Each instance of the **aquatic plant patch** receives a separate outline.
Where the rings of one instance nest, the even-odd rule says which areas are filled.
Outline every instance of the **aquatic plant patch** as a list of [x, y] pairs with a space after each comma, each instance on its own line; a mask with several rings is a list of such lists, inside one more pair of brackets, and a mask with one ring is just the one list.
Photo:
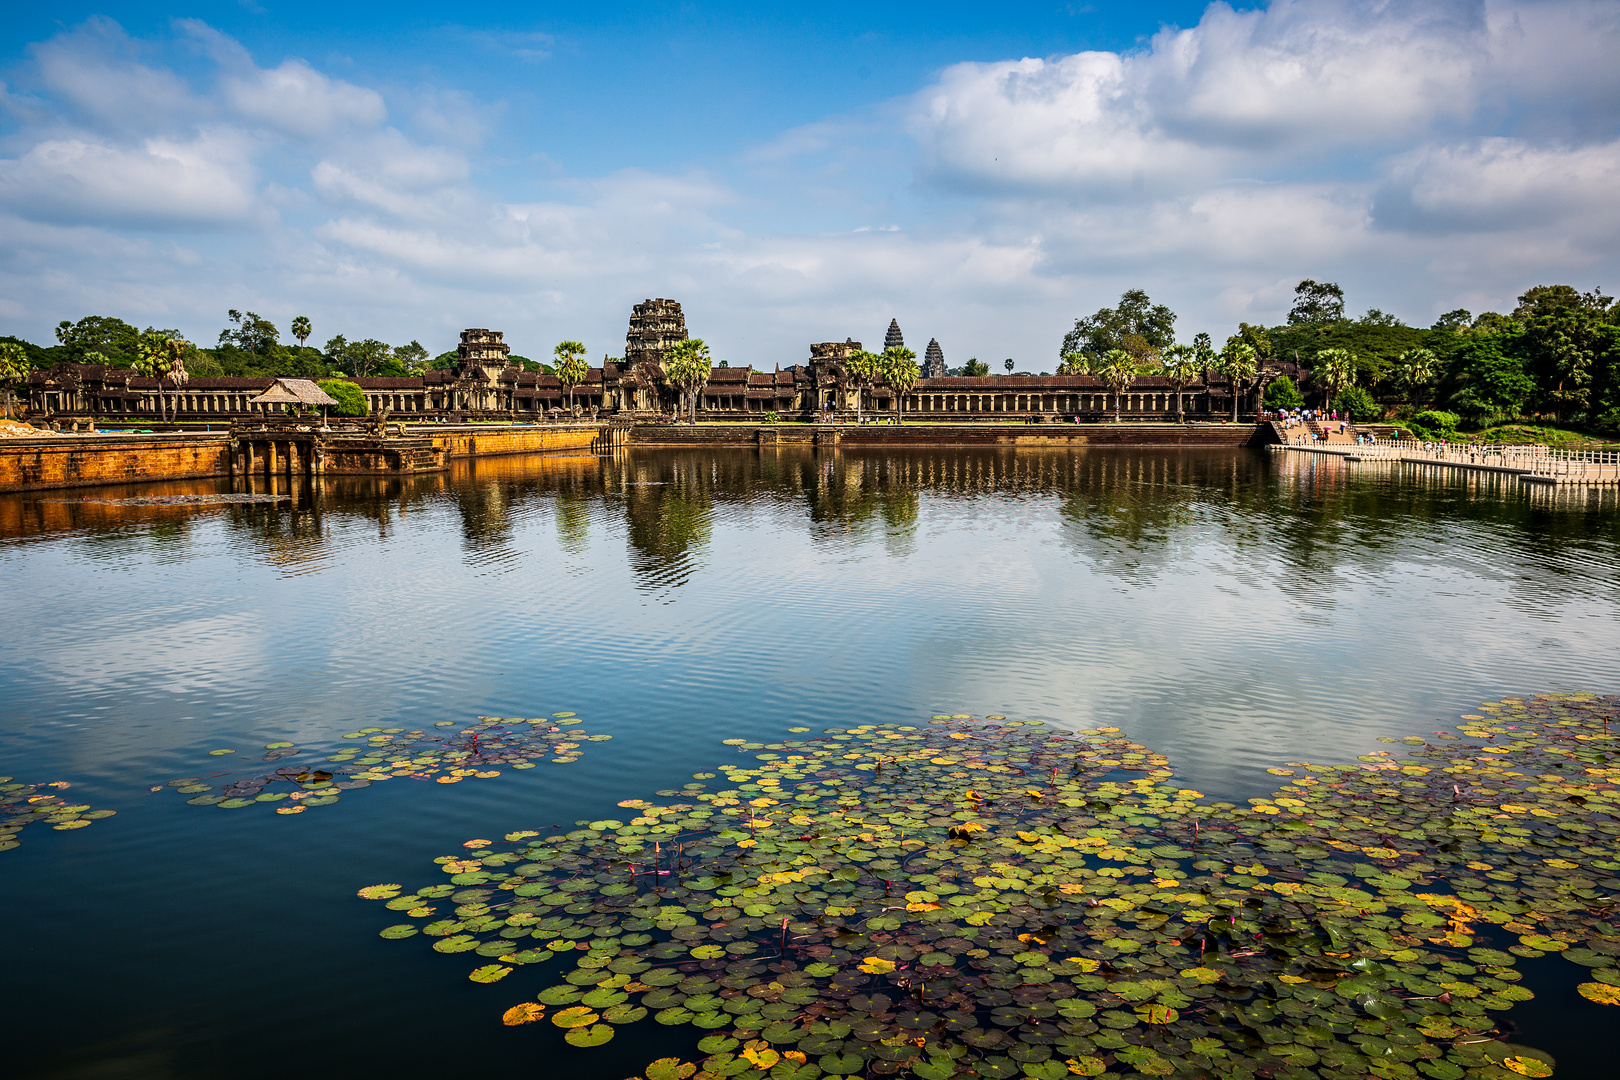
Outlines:
[[1620, 935], [1613, 920], [1620, 880], [1613, 696], [1545, 695], [1486, 703], [1457, 729], [1338, 765], [1278, 765], [1279, 790], [1240, 807], [1176, 785], [1168, 760], [1108, 728], [1059, 733], [1038, 724], [937, 716], [928, 724], [828, 728], [813, 739], [765, 744], [731, 740], [739, 757], [654, 800], [626, 799], [618, 818], [582, 822], [565, 835], [519, 830], [436, 859], [443, 877], [418, 887], [389, 882], [359, 890], [404, 918], [380, 932], [464, 957], [472, 981], [500, 983], [503, 1024], [551, 1031], [576, 1047], [604, 1045], [626, 1024], [695, 1027], [703, 1060], [659, 1059], [645, 1077], [811, 1080], [819, 1076], [906, 1074], [925, 1080], [971, 1077], [1433, 1078], [1552, 1076], [1552, 1055], [1504, 1040], [1499, 1017], [1532, 996], [1515, 964], [1556, 952], [1586, 975], [1569, 1007], [1609, 1008], [1620, 996]]
[[0, 852], [20, 847], [22, 830], [31, 825], [48, 825], [57, 831], [72, 831], [87, 827], [95, 821], [113, 816], [117, 811], [109, 809], [97, 809], [64, 793], [72, 786], [66, 781], [57, 781], [38, 785], [16, 782], [14, 777], [0, 776]]
[[[523, 771], [540, 763], [569, 764], [583, 757], [583, 743], [609, 740], [611, 735], [589, 733], [577, 726], [583, 722], [572, 712], [563, 712], [539, 719], [480, 717], [476, 724], [460, 727], [450, 720], [437, 723], [435, 729], [365, 728], [342, 736], [356, 744], [332, 750], [323, 757], [305, 756], [303, 749], [285, 740], [264, 745], [265, 762], [294, 761], [217, 786], [208, 782], [225, 774], [184, 777], [169, 781], [167, 787], [189, 797], [189, 804], [227, 809], [271, 807], [284, 816], [336, 803], [347, 793], [398, 777], [447, 784], [499, 776], [504, 767]], [[210, 756], [231, 755], [233, 748], [210, 750]]]

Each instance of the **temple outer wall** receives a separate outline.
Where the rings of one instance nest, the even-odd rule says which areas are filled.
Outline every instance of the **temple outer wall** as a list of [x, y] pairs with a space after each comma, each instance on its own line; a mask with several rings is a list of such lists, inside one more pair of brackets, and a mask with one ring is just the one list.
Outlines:
[[548, 425], [544, 427], [514, 427], [476, 426], [448, 429], [439, 425], [422, 425], [411, 428], [411, 433], [431, 438], [435, 446], [451, 459], [506, 454], [542, 453], [566, 450], [588, 451], [601, 433], [601, 424], [583, 425]]
[[228, 438], [223, 432], [216, 435], [130, 436], [88, 436], [0, 441], [0, 491], [42, 490], [174, 479], [193, 479], [230, 475]]
[[[0, 442], [0, 493], [232, 476], [230, 438], [224, 431], [216, 434], [182, 433], [167, 435], [88, 435], [10, 439]], [[549, 426], [545, 428], [510, 428], [480, 427], [447, 430], [437, 424], [415, 430], [402, 444], [417, 444], [437, 450], [441, 459], [556, 452], [590, 452], [602, 429], [597, 425]], [[375, 445], [336, 439], [331, 442], [331, 473], [355, 475], [383, 475], [407, 470], [391, 451], [390, 440], [378, 440]], [[283, 447], [277, 450], [276, 474], [284, 470]], [[256, 459], [248, 472], [261, 476], [264, 466]]]

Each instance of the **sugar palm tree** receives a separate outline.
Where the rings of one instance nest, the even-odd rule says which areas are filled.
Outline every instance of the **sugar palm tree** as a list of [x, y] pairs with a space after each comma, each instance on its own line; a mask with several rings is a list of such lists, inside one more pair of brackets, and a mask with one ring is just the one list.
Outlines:
[[1230, 381], [1232, 392], [1232, 422], [1237, 422], [1241, 395], [1247, 384], [1257, 376], [1259, 369], [1258, 357], [1253, 346], [1234, 338], [1229, 341], [1216, 358], [1215, 370]]
[[895, 347], [886, 350], [882, 355], [883, 379], [894, 392], [896, 419], [899, 424], [903, 405], [903, 398], [916, 384], [919, 378], [919, 374], [914, 351], [901, 347]]
[[1124, 391], [1134, 382], [1137, 375], [1137, 360], [1129, 353], [1122, 349], [1114, 349], [1106, 353], [1096, 367], [1095, 372], [1114, 393], [1115, 403], [1115, 421], [1120, 422], [1121, 399]]
[[695, 424], [697, 389], [706, 383], [712, 370], [709, 350], [703, 340], [694, 338], [677, 342], [669, 350], [664, 359], [665, 377], [679, 389], [683, 397], [683, 404], [690, 397], [690, 422]]
[[568, 392], [569, 413], [572, 413], [572, 388], [583, 380], [588, 373], [588, 365], [585, 359], [586, 348], [580, 341], [566, 340], [557, 344], [554, 349], [556, 375]]
[[1401, 354], [1396, 361], [1397, 376], [1413, 398], [1413, 405], [1418, 404], [1416, 397], [1418, 388], [1428, 383], [1433, 377], [1438, 367], [1438, 359], [1434, 353], [1426, 348], [1416, 347]]
[[1184, 422], [1184, 405], [1183, 390], [1198, 376], [1200, 369], [1198, 365], [1196, 351], [1193, 346], [1182, 344], [1172, 344], [1162, 351], [1161, 358], [1165, 377], [1176, 393], [1178, 423]]
[[1075, 351], [1062, 354], [1056, 373], [1061, 376], [1090, 374], [1090, 365], [1089, 358], [1081, 352]]
[[845, 360], [845, 368], [850, 382], [856, 393], [858, 423], [863, 419], [863, 400], [865, 388], [876, 383], [884, 373], [885, 364], [882, 356], [863, 350], [857, 350]]
[[167, 420], [166, 397], [163, 393], [163, 381], [169, 372], [172, 353], [168, 347], [169, 337], [155, 332], [142, 333], [137, 340], [135, 370], [141, 374], [155, 379], [158, 384], [158, 398], [160, 409], [160, 421]]
[[1331, 348], [1323, 350], [1317, 354], [1313, 377], [1327, 389], [1329, 403], [1338, 396], [1339, 391], [1355, 382], [1356, 366], [1355, 356], [1351, 351], [1341, 348]]
[[306, 316], [299, 315], [292, 320], [290, 329], [294, 337], [299, 341], [300, 347], [303, 347], [307, 339], [312, 333], [312, 324]]

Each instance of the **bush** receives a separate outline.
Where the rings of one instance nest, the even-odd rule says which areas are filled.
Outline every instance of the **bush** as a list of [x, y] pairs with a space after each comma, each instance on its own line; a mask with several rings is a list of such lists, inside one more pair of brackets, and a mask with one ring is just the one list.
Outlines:
[[366, 416], [369, 411], [365, 396], [357, 384], [344, 379], [328, 379], [317, 382], [318, 387], [335, 400], [337, 405], [329, 408], [331, 413], [338, 416], [353, 417]]
[[1366, 423], [1382, 419], [1383, 410], [1365, 389], [1357, 386], [1350, 386], [1341, 391], [1334, 403], [1333, 407], [1343, 415], [1347, 415], [1354, 422]]
[[1268, 383], [1262, 402], [1267, 408], [1277, 410], [1288, 410], [1303, 407], [1304, 399], [1293, 380], [1284, 376]]
[[779, 422], [779, 416], [777, 412], [773, 410], [766, 412], [765, 422], [769, 424], [775, 424]]
[[1423, 439], [1449, 439], [1455, 435], [1460, 419], [1456, 413], [1438, 410], [1426, 410], [1411, 417], [1410, 426], [1414, 434]]

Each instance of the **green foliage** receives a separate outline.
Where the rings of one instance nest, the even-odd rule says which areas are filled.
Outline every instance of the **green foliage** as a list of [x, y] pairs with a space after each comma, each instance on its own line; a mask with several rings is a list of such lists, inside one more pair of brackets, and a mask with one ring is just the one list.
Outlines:
[[313, 333], [311, 321], [305, 316], [300, 315], [293, 319], [290, 328], [290, 332], [299, 342], [300, 346], [304, 345], [307, 339]]
[[1510, 334], [1480, 334], [1454, 335], [1441, 346], [1446, 353], [1439, 400], [1476, 426], [1485, 426], [1523, 416], [1536, 392], [1536, 383], [1529, 373], [1523, 351], [1517, 347], [1519, 335], [1516, 331]]
[[1123, 293], [1117, 307], [1100, 309], [1091, 316], [1077, 320], [1074, 327], [1064, 338], [1059, 351], [1060, 359], [1072, 353], [1084, 353], [1096, 360], [1112, 350], [1126, 348], [1126, 336], [1138, 336], [1146, 347], [1160, 351], [1174, 343], [1175, 313], [1165, 305], [1154, 305], [1145, 291], [1134, 288]]
[[137, 358], [139, 330], [119, 318], [93, 315], [82, 318], [76, 323], [64, 320], [57, 325], [55, 335], [68, 354], [61, 358], [67, 362], [77, 363], [88, 362], [84, 358], [87, 353], [96, 352], [104, 355], [113, 366], [126, 367], [132, 366]]
[[357, 377], [401, 375], [407, 374], [395, 358], [391, 349], [386, 343], [376, 339], [368, 339], [358, 342], [349, 342], [344, 335], [339, 334], [328, 340], [325, 349], [327, 360], [337, 371]]
[[1120, 399], [1122, 394], [1134, 381], [1138, 373], [1136, 359], [1129, 353], [1122, 349], [1113, 349], [1103, 355], [1095, 365], [1095, 372], [1113, 392], [1115, 407], [1115, 422], [1120, 420]]
[[1233, 386], [1232, 403], [1232, 420], [1237, 422], [1240, 399], [1245, 388], [1259, 373], [1259, 359], [1253, 346], [1235, 337], [1228, 341], [1214, 361], [1216, 371], [1230, 380]]
[[897, 416], [901, 410], [902, 396], [910, 391], [916, 384], [920, 376], [915, 351], [898, 346], [885, 351], [880, 358], [882, 366], [882, 380], [895, 391], [893, 400]]
[[272, 323], [253, 312], [230, 309], [227, 316], [236, 326], [220, 331], [218, 342], [219, 346], [230, 346], [254, 356], [267, 352], [278, 344], [280, 332]]
[[676, 343], [669, 350], [664, 359], [665, 374], [669, 381], [680, 389], [683, 395], [691, 400], [691, 416], [695, 424], [695, 405], [698, 389], [708, 381], [712, 369], [710, 354], [705, 342], [701, 339], [690, 338]]
[[1472, 319], [1472, 314], [1466, 309], [1459, 308], [1446, 313], [1439, 317], [1431, 327], [1432, 330], [1443, 331], [1459, 331], [1468, 328]]
[[1315, 359], [1312, 373], [1313, 379], [1327, 390], [1329, 397], [1334, 397], [1341, 388], [1354, 384], [1357, 368], [1355, 355], [1348, 350], [1340, 348], [1323, 349]]
[[408, 345], [395, 346], [393, 350], [393, 358], [406, 373], [413, 375], [424, 369], [428, 356], [425, 348], [417, 341], [413, 339]]
[[1263, 326], [1240, 322], [1236, 333], [1228, 338], [1228, 344], [1240, 343], [1249, 345], [1262, 361], [1275, 356], [1275, 347], [1269, 331]]
[[1304, 399], [1291, 378], [1284, 377], [1272, 380], [1268, 385], [1263, 400], [1266, 407], [1276, 410], [1291, 410], [1304, 406]]
[[976, 358], [970, 358], [960, 370], [961, 376], [980, 377], [989, 375], [989, 368], [988, 364], [980, 361]]
[[1593, 402], [1594, 385], [1605, 382], [1600, 367], [1611, 367], [1614, 361], [1611, 338], [1605, 325], [1613, 301], [1596, 289], [1583, 294], [1568, 285], [1536, 286], [1522, 295], [1512, 316], [1525, 328], [1522, 342], [1532, 372], [1538, 384], [1540, 404], [1551, 408], [1560, 418], [1587, 410]]
[[328, 408], [332, 415], [347, 417], [358, 417], [367, 415], [369, 411], [366, 397], [356, 383], [343, 379], [325, 379], [317, 382], [317, 386], [337, 401], [337, 405]]
[[569, 391], [571, 408], [572, 404], [572, 388], [584, 379], [588, 373], [588, 364], [585, 358], [586, 352], [585, 346], [581, 342], [570, 340], [564, 340], [556, 345], [553, 351], [556, 359], [555, 373], [562, 385]]
[[20, 345], [10, 341], [0, 342], [0, 389], [3, 389], [5, 405], [5, 417], [10, 420], [12, 413], [12, 394], [15, 386], [26, 379], [31, 370], [31, 366], [27, 352]]
[[1294, 304], [1288, 315], [1288, 322], [1291, 326], [1324, 324], [1344, 319], [1344, 294], [1342, 288], [1334, 283], [1304, 279], [1296, 286]]
[[1333, 407], [1343, 415], [1347, 415], [1354, 422], [1365, 423], [1383, 419], [1384, 409], [1376, 403], [1368, 391], [1358, 386], [1349, 386], [1340, 392], [1334, 400]]
[[779, 422], [779, 414], [774, 410], [770, 410], [765, 415], [765, 422], [771, 424], [775, 424]]
[[1422, 438], [1449, 438], [1454, 436], [1460, 422], [1460, 417], [1455, 413], [1439, 410], [1425, 410], [1414, 415], [1409, 422], [1409, 426]]
[[856, 390], [857, 415], [860, 416], [862, 411], [863, 388], [873, 385], [883, 375], [885, 363], [883, 357], [866, 350], [857, 350], [848, 357], [845, 363], [845, 367], [850, 383]]

